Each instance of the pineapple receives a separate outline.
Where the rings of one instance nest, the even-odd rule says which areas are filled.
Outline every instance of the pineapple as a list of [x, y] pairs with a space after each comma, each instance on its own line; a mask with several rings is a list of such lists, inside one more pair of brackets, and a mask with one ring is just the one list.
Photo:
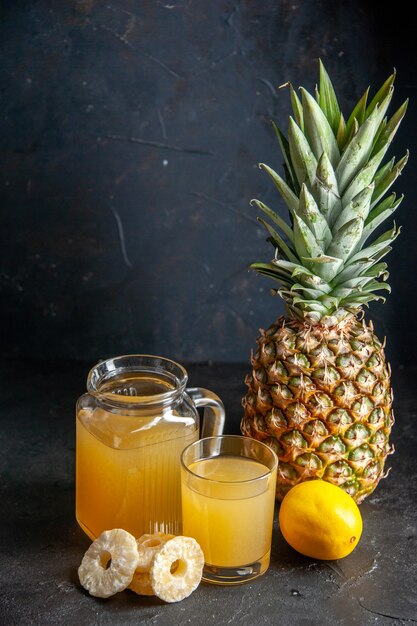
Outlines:
[[285, 180], [266, 164], [259, 165], [270, 177], [287, 205], [291, 225], [259, 199], [251, 201], [269, 220], [258, 218], [266, 229], [276, 254], [270, 263], [252, 263], [251, 268], [280, 284], [273, 292], [284, 298], [287, 313], [259, 335], [257, 351], [252, 356], [252, 373], [246, 378], [247, 392], [243, 399], [244, 415], [241, 424], [242, 433], [269, 444], [279, 456], [277, 496], [280, 501], [291, 487], [305, 480], [321, 478], [341, 487], [359, 503], [372, 492], [383, 476], [386, 458], [393, 450], [388, 438], [394, 421], [389, 367], [384, 354], [384, 345], [374, 334], [372, 323], [364, 321], [362, 307], [382, 298], [380, 290], [389, 291], [387, 265], [382, 261], [400, 231], [395, 225], [377, 237], [375, 231], [383, 221], [392, 215], [403, 199], [394, 193], [386, 194], [407, 163], [408, 153], [396, 162], [394, 158], [381, 164], [407, 108], [407, 101], [388, 119], [386, 113], [392, 97], [395, 73], [390, 76], [369, 103], [367, 89], [346, 120], [341, 111], [329, 76], [320, 60], [320, 80], [314, 96], [301, 87], [301, 96], [288, 84], [294, 116], [289, 117], [288, 138], [273, 124], [284, 158]]

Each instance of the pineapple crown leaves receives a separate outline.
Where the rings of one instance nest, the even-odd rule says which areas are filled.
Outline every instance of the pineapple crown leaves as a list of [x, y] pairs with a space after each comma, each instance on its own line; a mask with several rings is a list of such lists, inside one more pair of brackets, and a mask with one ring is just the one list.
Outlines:
[[299, 95], [288, 82], [293, 115], [289, 117], [288, 139], [272, 121], [284, 160], [284, 178], [263, 162], [259, 165], [270, 177], [289, 210], [290, 224], [260, 200], [251, 201], [267, 218], [257, 218], [268, 232], [268, 239], [275, 248], [275, 258], [269, 263], [253, 263], [250, 268], [279, 282], [281, 287], [274, 291], [284, 299], [291, 314], [299, 320], [332, 325], [353, 314], [373, 300], [383, 299], [379, 291], [389, 291], [387, 265], [379, 261], [391, 250], [391, 245], [401, 230], [395, 226], [369, 243], [377, 228], [395, 212], [404, 197], [393, 193], [387, 194], [407, 163], [408, 153], [396, 162], [395, 157], [383, 164], [384, 158], [406, 112], [408, 101], [404, 102], [389, 119], [386, 114], [393, 95], [395, 71], [388, 78], [369, 103], [369, 87], [364, 93], [346, 120], [340, 108], [335, 91], [323, 63], [319, 61], [319, 85], [314, 96], [302, 87]]

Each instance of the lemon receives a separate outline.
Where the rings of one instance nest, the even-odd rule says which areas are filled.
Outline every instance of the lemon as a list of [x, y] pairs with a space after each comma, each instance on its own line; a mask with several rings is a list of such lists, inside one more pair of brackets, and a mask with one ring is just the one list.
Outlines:
[[279, 515], [279, 521], [282, 534], [288, 543], [296, 550], [302, 554], [316, 559], [327, 560], [341, 559], [351, 553], [358, 543], [362, 532], [362, 519], [359, 509], [352, 497], [340, 488], [328, 482], [321, 480], [311, 480], [296, 485], [286, 494], [281, 504]]

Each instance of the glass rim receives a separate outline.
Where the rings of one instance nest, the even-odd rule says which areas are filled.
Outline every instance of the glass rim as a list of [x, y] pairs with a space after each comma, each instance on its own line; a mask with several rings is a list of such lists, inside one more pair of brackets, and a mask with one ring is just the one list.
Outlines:
[[[211, 483], [234, 485], [250, 484], [259, 481], [264, 480], [274, 472], [278, 467], [279, 460], [277, 455], [273, 449], [265, 443], [244, 435], [231, 435], [225, 434], [201, 438], [187, 446], [183, 451], [180, 458], [181, 466], [188, 473], [197, 479]], [[261, 446], [271, 454], [274, 462], [272, 468], [265, 466], [267, 471], [262, 475], [252, 479], [236, 480], [232, 481], [228, 480], [217, 480], [207, 477], [202, 476], [192, 471], [185, 463], [184, 458], [187, 451], [194, 446], [198, 446], [202, 441], [229, 439], [247, 440]], [[197, 460], [206, 460], [220, 456], [235, 456], [239, 458], [251, 458], [249, 457], [240, 457], [237, 455], [226, 455], [218, 454], [211, 457], [204, 457]]]
[[[124, 404], [131, 407], [135, 403], [135, 396], [120, 395], [104, 391], [100, 388], [102, 384], [116, 377], [123, 371], [143, 371], [158, 374], [170, 374], [175, 380], [175, 387], [171, 390], [165, 392], [148, 395], [146, 399], [142, 398], [136, 400], [137, 404], [147, 405], [151, 404], [162, 403], [171, 400], [184, 391], [188, 380], [188, 372], [182, 365], [172, 359], [162, 356], [140, 353], [142, 354], [130, 354], [120, 355], [101, 360], [92, 367], [87, 376], [87, 389], [88, 393], [98, 398], [105, 396], [107, 402], [120, 406]], [[167, 369], [163, 369], [163, 364], [169, 364], [171, 367]], [[122, 361], [129, 363], [121, 365]], [[142, 359], [143, 363], [139, 363]]]

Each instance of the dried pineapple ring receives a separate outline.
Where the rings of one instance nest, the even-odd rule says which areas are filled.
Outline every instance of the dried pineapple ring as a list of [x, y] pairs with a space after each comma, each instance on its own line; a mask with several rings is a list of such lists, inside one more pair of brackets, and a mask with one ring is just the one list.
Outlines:
[[138, 555], [136, 540], [131, 534], [122, 529], [114, 529], [103, 532], [90, 546], [83, 557], [78, 573], [81, 584], [93, 596], [105, 598], [125, 589], [131, 582], [137, 565]]
[[154, 594], [166, 602], [176, 602], [188, 597], [197, 587], [201, 580], [204, 561], [204, 555], [199, 545], [193, 538], [180, 536], [168, 541], [156, 554], [150, 569], [150, 577]]
[[132, 582], [129, 584], [128, 588], [138, 594], [141, 595], [153, 596], [154, 594], [150, 578], [149, 572], [141, 572], [136, 570], [133, 576]]
[[152, 563], [154, 556], [168, 540], [174, 538], [174, 535], [168, 534], [161, 532], [157, 532], [153, 534], [143, 534], [137, 541], [137, 547], [139, 556], [136, 571], [139, 572], [148, 572]]

